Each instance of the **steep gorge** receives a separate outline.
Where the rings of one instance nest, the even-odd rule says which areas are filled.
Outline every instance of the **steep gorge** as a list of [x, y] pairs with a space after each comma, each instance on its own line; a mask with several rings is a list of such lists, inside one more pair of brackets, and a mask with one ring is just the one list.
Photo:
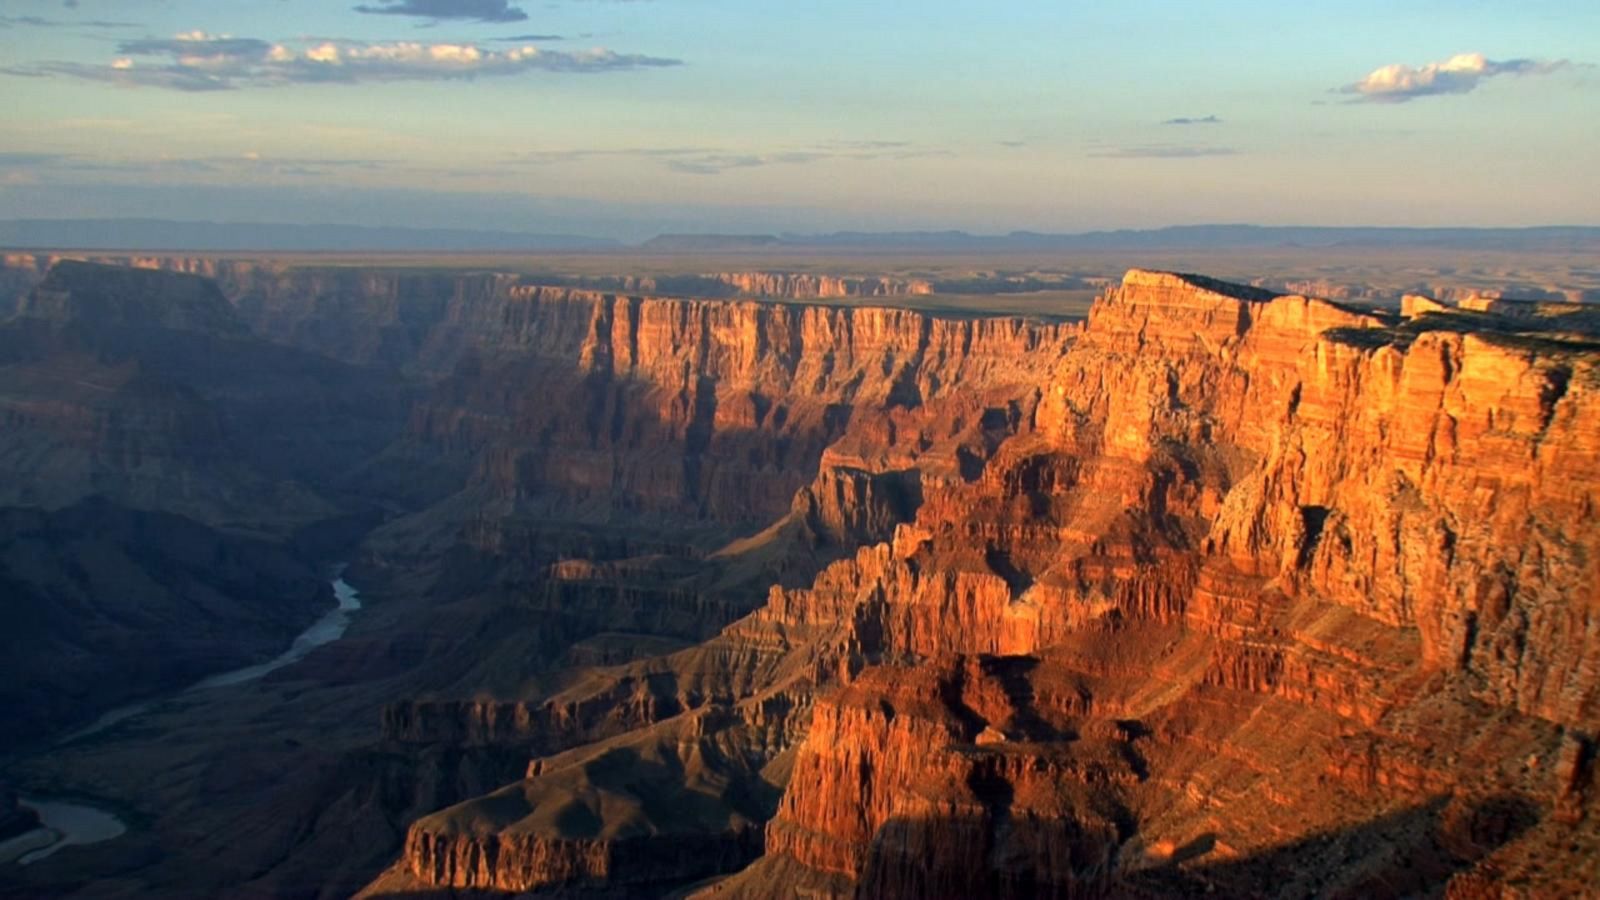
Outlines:
[[[993, 402], [995, 433], [897, 460], [858, 451], [848, 430], [825, 454], [868, 472], [916, 469], [921, 503], [890, 539], [832, 564], [809, 588], [774, 588], [766, 606], [700, 647], [610, 671], [510, 713], [542, 755], [521, 784], [413, 825], [400, 881], [520, 891], [555, 884], [607, 884], [609, 853], [655, 858], [722, 834], [701, 872], [660, 869], [664, 882], [728, 869], [756, 820], [770, 814], [761, 860], [707, 892], [730, 896], [787, 896], [797, 883], [826, 896], [1067, 895], [1207, 890], [1401, 896], [1417, 891], [1565, 890], [1594, 876], [1594, 740], [1600, 672], [1600, 552], [1593, 527], [1600, 488], [1600, 356], [1561, 314], [1526, 322], [1450, 310], [1410, 318], [1159, 273], [1133, 272], [1098, 304], [1081, 336], [1043, 378]], [[666, 790], [603, 777], [622, 754], [664, 768], [703, 811], [689, 826], [625, 801]], [[569, 858], [581, 842], [594, 865], [547, 867], [539, 859]], [[1284, 887], [1285, 858], [1301, 873]], [[588, 817], [594, 832], [563, 825]]]
[[[73, 432], [57, 417], [23, 416], [8, 441], [72, 447], [72, 454], [11, 455], [16, 486], [45, 485], [60, 493], [18, 501], [59, 508], [98, 491], [127, 509], [166, 509], [208, 525], [299, 547], [349, 517], [385, 521], [357, 556], [352, 577], [372, 600], [371, 626], [262, 683], [260, 700], [189, 702], [155, 714], [164, 728], [124, 727], [18, 767], [23, 782], [80, 785], [149, 816], [149, 832], [130, 839], [166, 849], [156, 856], [104, 854], [99, 871], [124, 874], [127, 858], [143, 884], [203, 891], [235, 887], [228, 872], [255, 871], [250, 890], [295, 893], [319, 877], [331, 895], [354, 889], [394, 847], [387, 840], [418, 814], [473, 794], [525, 767], [505, 762], [540, 745], [521, 700], [567, 683], [586, 666], [627, 661], [699, 642], [761, 603], [769, 584], [804, 585], [828, 562], [889, 534], [921, 502], [915, 462], [936, 447], [956, 469], [957, 447], [989, 445], [1017, 414], [995, 399], [1024, 395], [1071, 343], [1076, 326], [984, 318], [940, 319], [906, 311], [636, 297], [574, 288], [520, 287], [512, 277], [468, 275], [439, 280], [350, 275], [348, 305], [333, 308], [295, 272], [260, 299], [278, 318], [253, 314], [246, 296], [188, 275], [67, 262], [45, 275], [11, 322], [16, 408], [51, 407], [118, 425], [130, 421], [126, 394], [99, 390], [132, 378], [157, 378], [211, 430], [186, 429], [176, 414], [136, 417], [138, 447], [123, 455], [104, 427]], [[423, 323], [390, 355], [358, 352], [387, 307]], [[266, 699], [280, 691], [310, 717], [260, 745], [256, 717], [287, 717]], [[343, 402], [367, 444], [306, 439]], [[757, 845], [769, 798], [749, 806], [739, 862]], [[30, 870], [32, 892], [59, 893], [69, 870]], [[63, 717], [85, 718], [119, 697], [75, 698]], [[298, 458], [268, 451], [274, 440], [303, 447]], [[344, 845], [346, 830], [376, 836], [355, 849]], [[279, 494], [264, 498], [237, 489], [273, 483]], [[194, 762], [152, 772], [150, 762], [182, 757]], [[198, 778], [171, 772], [209, 772], [230, 757], [229, 772]], [[240, 842], [226, 836], [241, 826], [263, 838]], [[43, 467], [50, 459], [83, 461], [73, 470]], [[217, 793], [217, 779], [252, 788]], [[610, 716], [596, 733], [618, 731]]]

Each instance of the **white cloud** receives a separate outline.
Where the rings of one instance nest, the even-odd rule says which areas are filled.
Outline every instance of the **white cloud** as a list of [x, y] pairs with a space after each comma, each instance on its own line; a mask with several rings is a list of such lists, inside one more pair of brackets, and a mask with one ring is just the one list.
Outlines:
[[508, 76], [538, 71], [594, 73], [681, 65], [679, 60], [618, 52], [604, 48], [571, 51], [543, 48], [530, 44], [497, 50], [466, 43], [370, 42], [320, 39], [313, 43], [278, 42], [193, 31], [167, 39], [150, 39], [122, 42], [116, 60], [105, 65], [70, 62], [48, 62], [4, 69], [8, 74], [73, 77], [131, 86], [159, 87], [187, 91], [209, 91], [294, 84], [384, 82]]
[[1391, 64], [1375, 70], [1359, 81], [1341, 88], [1340, 92], [1357, 95], [1359, 99], [1373, 102], [1400, 103], [1427, 96], [1467, 93], [1473, 90], [1485, 79], [1501, 75], [1533, 75], [1546, 74], [1569, 66], [1566, 60], [1547, 61], [1528, 59], [1498, 61], [1487, 59], [1483, 53], [1466, 53], [1453, 56], [1447, 60], [1417, 67], [1401, 64]]

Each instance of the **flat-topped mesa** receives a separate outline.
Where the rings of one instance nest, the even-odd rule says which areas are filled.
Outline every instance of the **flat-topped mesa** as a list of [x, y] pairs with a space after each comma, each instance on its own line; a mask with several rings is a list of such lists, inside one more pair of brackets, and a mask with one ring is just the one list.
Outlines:
[[1094, 303], [1079, 340], [1051, 377], [1038, 413], [1039, 429], [1059, 442], [1077, 445], [1097, 437], [1104, 442], [1103, 452], [1130, 461], [1145, 461], [1162, 446], [1215, 447], [1239, 440], [1235, 430], [1277, 426], [1261, 420], [1286, 406], [1309, 352], [1329, 331], [1356, 332], [1381, 330], [1391, 323], [1387, 316], [1319, 299], [1286, 295], [1194, 276], [1135, 269]]
[[1121, 285], [1106, 292], [1092, 307], [1084, 336], [1104, 349], [1122, 352], [1182, 353], [1197, 349], [1212, 353], [1235, 343], [1257, 324], [1305, 340], [1331, 328], [1377, 327], [1385, 321], [1379, 316], [1326, 300], [1289, 295], [1189, 274], [1132, 269], [1125, 274]]
[[[1590, 530], [1600, 508], [1600, 394], [1595, 391], [1600, 363], [1587, 311], [1558, 305], [1510, 316], [1471, 310], [1439, 311], [1412, 299], [1407, 320], [1310, 298], [1259, 295], [1181, 276], [1136, 271], [1098, 305], [1082, 338], [1062, 363], [1039, 409], [1040, 430], [1079, 454], [1087, 442], [1103, 457], [1185, 486], [1149, 497], [1164, 510], [1182, 509], [1206, 521], [1205, 566], [1278, 582], [1288, 593], [1331, 601], [1391, 627], [1419, 629], [1423, 657], [1431, 667], [1474, 672], [1497, 702], [1559, 722], [1580, 723], [1596, 715], [1600, 684], [1585, 635], [1593, 630], [1594, 592], [1573, 592], [1599, 578]], [[1191, 602], [1190, 616], [1202, 628], [1215, 608]], [[1160, 474], [1175, 456], [1197, 474]]]
[[365, 455], [390, 443], [404, 421], [402, 389], [392, 378], [254, 336], [214, 282], [192, 275], [62, 259], [22, 302], [18, 315], [0, 321], [0, 419], [6, 422], [0, 455], [0, 502], [55, 509], [91, 496], [106, 496], [120, 505], [178, 513], [227, 530], [276, 535], [333, 513], [319, 490], [332, 473], [354, 470]]
[[676, 368], [685, 358], [702, 367], [701, 374], [723, 377], [812, 377], [795, 369], [809, 361], [819, 364], [835, 346], [843, 364], [863, 352], [892, 352], [891, 366], [915, 365], [924, 347], [963, 359], [972, 352], [1029, 350], [1073, 333], [1073, 325], [1028, 321], [1015, 317], [943, 316], [887, 306], [844, 307], [796, 304], [778, 301], [672, 297], [589, 288], [522, 283], [513, 276], [477, 276], [463, 281], [416, 338], [416, 368], [425, 372], [448, 373], [459, 360], [476, 355], [536, 356], [637, 377], [651, 377], [656, 362]]
[[159, 328], [180, 331], [204, 332], [221, 336], [246, 335], [247, 329], [214, 282], [197, 276], [66, 260], [57, 263], [34, 291], [22, 303], [18, 312], [26, 317], [49, 320], [60, 324], [77, 323], [97, 329]]
[[1249, 302], [1265, 302], [1281, 295], [1277, 292], [1196, 274], [1137, 268], [1130, 269], [1124, 274], [1121, 287], [1125, 289], [1135, 288], [1147, 291], [1165, 291]]
[[1126, 273], [1120, 286], [1108, 290], [1091, 308], [1086, 332], [1128, 350], [1185, 348], [1199, 341], [1214, 346], [1243, 334], [1251, 322], [1253, 306], [1273, 299], [1273, 293], [1176, 273], [1132, 269]]

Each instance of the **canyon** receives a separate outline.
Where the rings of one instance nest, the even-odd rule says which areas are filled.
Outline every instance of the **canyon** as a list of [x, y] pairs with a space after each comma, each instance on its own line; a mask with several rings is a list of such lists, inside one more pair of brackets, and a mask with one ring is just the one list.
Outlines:
[[[1573, 895], [1600, 881], [1600, 308], [1561, 297], [1521, 300], [1475, 292], [1362, 304], [1143, 268], [1107, 282], [1051, 281], [1098, 294], [1086, 316], [1003, 315], [983, 304], [920, 306], [930, 298], [1044, 290], [1032, 277], [751, 271], [536, 275], [159, 256], [91, 262], [16, 253], [1, 270], [13, 315], [0, 323], [0, 577], [18, 598], [7, 673], [55, 670], [59, 677], [0, 695], [15, 730], [0, 776], [23, 792], [69, 790], [126, 812], [130, 834], [0, 873], [0, 896], [207, 895], [279, 897], [513, 895], [756, 897], [1163, 896], [1531, 897]], [[321, 575], [342, 559], [366, 606], [343, 637], [254, 682], [187, 696], [46, 754], [36, 747], [111, 708], [274, 655], [335, 600]], [[11, 803], [0, 827], [29, 827]]]

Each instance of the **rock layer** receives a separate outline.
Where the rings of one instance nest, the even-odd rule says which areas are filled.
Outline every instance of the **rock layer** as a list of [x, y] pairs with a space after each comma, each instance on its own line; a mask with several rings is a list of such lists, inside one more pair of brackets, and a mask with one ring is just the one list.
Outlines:
[[[890, 389], [877, 416], [857, 415], [821, 458], [851, 468], [804, 491], [794, 505], [870, 543], [886, 530], [845, 524], [874, 518], [870, 480], [915, 470], [919, 503], [886, 540], [833, 563], [807, 588], [774, 588], [765, 607], [700, 648], [614, 670], [563, 694], [605, 727], [558, 738], [573, 760], [625, 740], [728, 708], [727, 733], [761, 752], [717, 770], [736, 784], [766, 770], [787, 787], [767, 828], [766, 857], [712, 892], [775, 897], [774, 876], [820, 893], [862, 896], [1156, 894], [1211, 889], [1244, 896], [1284, 891], [1283, 866], [1297, 868], [1287, 891], [1375, 896], [1520, 883], [1559, 892], [1594, 877], [1592, 733], [1600, 726], [1596, 514], [1600, 490], [1600, 351], [1549, 316], [1511, 319], [1461, 310], [1399, 316], [1176, 275], [1135, 271], [1097, 303], [1083, 334], [1038, 383], [995, 398], [968, 436], [903, 456], [880, 437], [900, 434]], [[410, 846], [440, 847], [480, 831], [471, 803], [414, 825]], [[412, 852], [411, 873], [426, 882], [439, 854]], [[528, 797], [552, 788], [538, 766], [520, 789]], [[635, 704], [642, 686], [669, 704]]]

